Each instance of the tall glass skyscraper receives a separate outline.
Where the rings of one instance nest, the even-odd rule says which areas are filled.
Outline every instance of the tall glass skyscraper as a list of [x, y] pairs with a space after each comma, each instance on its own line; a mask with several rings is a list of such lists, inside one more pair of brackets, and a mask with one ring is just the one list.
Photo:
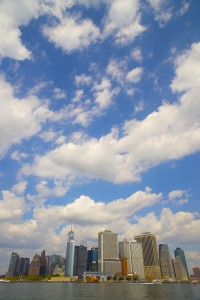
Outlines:
[[158, 254], [156, 238], [154, 234], [151, 234], [150, 232], [146, 232], [141, 234], [133, 237], [138, 242], [142, 243], [142, 247], [144, 263], [144, 272], [145, 278], [150, 280], [155, 279], [160, 279], [161, 277], [160, 267]]
[[168, 246], [167, 244], [160, 244], [159, 247], [159, 256], [160, 260], [161, 274], [163, 279], [168, 279], [176, 277], [174, 275], [174, 273], [172, 263], [172, 262]]
[[78, 278], [82, 278], [84, 272], [87, 271], [87, 260], [88, 256], [87, 247], [88, 246], [82, 245], [78, 246], [75, 246], [74, 261], [74, 268], [73, 266], [74, 271], [73, 274], [74, 276], [78, 276]]
[[175, 258], [178, 257], [179, 257], [185, 270], [187, 274], [188, 279], [189, 278], [189, 274], [186, 261], [184, 251], [180, 248], [179, 247], [174, 250]]
[[113, 275], [119, 272], [121, 272], [121, 263], [119, 257], [118, 236], [119, 235], [108, 230], [104, 230], [104, 231], [98, 233], [98, 251], [99, 249], [98, 258], [98, 271], [100, 272], [104, 272], [113, 274]]
[[67, 246], [66, 253], [66, 261], [65, 272], [65, 276], [69, 276], [72, 277], [73, 275], [74, 258], [75, 241], [74, 240], [74, 233], [71, 229], [71, 231], [69, 231], [68, 236]]

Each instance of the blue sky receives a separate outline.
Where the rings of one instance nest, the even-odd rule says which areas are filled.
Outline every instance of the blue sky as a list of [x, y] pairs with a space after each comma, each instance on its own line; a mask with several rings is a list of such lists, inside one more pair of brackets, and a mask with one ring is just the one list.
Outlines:
[[131, 240], [135, 235], [148, 230], [157, 235], [158, 243], [168, 243], [172, 253], [177, 246], [184, 249], [189, 266], [200, 266], [200, 251], [199, 230], [200, 226], [199, 207], [200, 197], [199, 182], [200, 168], [200, 38], [199, 1], [131, 0], [21, 0], [20, 5], [14, 0], [2, 0], [0, 6], [0, 99], [1, 103], [0, 134], [0, 186], [1, 190], [0, 203], [0, 273], [4, 273], [7, 269], [11, 251], [16, 251], [22, 256], [31, 256], [43, 249], [49, 254], [58, 253], [64, 255], [68, 231], [72, 222], [77, 246], [82, 240], [87, 241], [88, 247], [97, 245], [97, 234], [100, 230], [109, 229], [119, 233], [119, 239], [127, 238]]

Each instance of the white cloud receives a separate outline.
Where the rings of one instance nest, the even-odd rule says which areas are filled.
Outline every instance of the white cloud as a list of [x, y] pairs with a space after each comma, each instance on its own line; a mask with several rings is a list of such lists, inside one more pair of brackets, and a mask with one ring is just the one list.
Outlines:
[[132, 82], [133, 83], [138, 83], [141, 79], [141, 77], [143, 73], [143, 69], [140, 67], [136, 67], [138, 68], [135, 68], [128, 72], [127, 77], [126, 77], [128, 81]]
[[167, 23], [173, 16], [172, 12], [172, 8], [167, 6], [169, 3], [167, 1], [163, 0], [148, 0], [149, 3], [153, 9], [155, 14], [155, 19], [158, 23], [160, 27], [164, 27]]
[[39, 132], [41, 128], [41, 123], [45, 121], [48, 116], [48, 109], [45, 107], [40, 105], [39, 99], [34, 96], [28, 96], [24, 99], [20, 99], [14, 96], [14, 92], [12, 86], [7, 82], [5, 80], [3, 76], [0, 76], [0, 101], [1, 107], [0, 130], [0, 136], [1, 140], [0, 151], [0, 156], [4, 155], [11, 145], [19, 143], [23, 139], [29, 138]]
[[[74, 179], [80, 176], [91, 179], [103, 179], [118, 183], [131, 182], [139, 180], [142, 173], [148, 169], [165, 161], [174, 160], [199, 151], [200, 147], [200, 138], [199, 113], [200, 109], [199, 92], [200, 83], [198, 86], [200, 75], [199, 73], [200, 67], [198, 58], [200, 53], [200, 49], [199, 44], [194, 44], [184, 55], [176, 59], [176, 76], [172, 83], [173, 90], [187, 90], [187, 92], [181, 96], [179, 101], [172, 104], [163, 103], [158, 109], [150, 114], [142, 121], [132, 120], [125, 122], [122, 133], [119, 138], [116, 134], [116, 129], [110, 133], [98, 139], [94, 138], [90, 138], [80, 143], [69, 142], [62, 145], [62, 146], [50, 151], [43, 156], [37, 156], [33, 164], [24, 166], [21, 171], [27, 175], [32, 174], [43, 177], [67, 180], [65, 178]], [[107, 108], [114, 90], [110, 90], [110, 80], [104, 79], [99, 83], [94, 85], [95, 100], [101, 109]], [[91, 117], [89, 110], [83, 111], [80, 105], [80, 110], [76, 115], [87, 119]], [[140, 72], [140, 68], [138, 74], [131, 74], [130, 79], [137, 81]], [[95, 108], [98, 116], [98, 108], [93, 106], [92, 116], [94, 116]], [[194, 62], [196, 71], [191, 72]], [[188, 82], [184, 85], [188, 77]]]
[[136, 61], [138, 62], [142, 62], [143, 59], [141, 49], [138, 47], [137, 47], [133, 49], [131, 53], [131, 57]]
[[113, 33], [116, 43], [121, 44], [126, 44], [132, 41], [145, 30], [145, 27], [140, 24], [139, 3], [137, 0], [131, 0], [133, 1], [125, 0], [116, 0], [111, 2], [108, 13], [106, 20], [105, 18], [105, 23], [104, 34], [107, 36]]
[[10, 220], [16, 221], [16, 220], [21, 218], [24, 213], [25, 207], [24, 203], [24, 199], [25, 198], [16, 196], [15, 193], [14, 193], [10, 191], [2, 191], [2, 199], [0, 199], [0, 222], [4, 222]]
[[175, 191], [171, 191], [168, 196], [169, 198], [169, 200], [173, 200], [177, 198], [181, 198], [184, 194], [185, 196], [186, 191], [184, 190], [173, 190]]
[[50, 26], [43, 26], [43, 34], [52, 42], [58, 47], [63, 49], [63, 51], [67, 52], [71, 52], [77, 50], [83, 49], [96, 41], [100, 37], [100, 33], [98, 28], [93, 24], [91, 20], [87, 19], [82, 21], [72, 17], [68, 15], [68, 17], [62, 19], [60, 23], [54, 26], [48, 27]]
[[190, 5], [189, 1], [186, 1], [184, 0], [181, 8], [179, 12], [178, 11], [178, 15], [182, 16], [184, 14], [188, 11]]
[[76, 75], [75, 77], [75, 81], [77, 86], [83, 85], [87, 85], [86, 86], [90, 84], [92, 80], [91, 76], [87, 76], [84, 74], [80, 74], [82, 75]]

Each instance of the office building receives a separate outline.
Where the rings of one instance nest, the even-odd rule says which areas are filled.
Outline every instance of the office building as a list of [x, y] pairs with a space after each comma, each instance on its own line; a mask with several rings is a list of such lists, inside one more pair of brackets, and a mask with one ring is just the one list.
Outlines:
[[32, 276], [36, 276], [40, 275], [40, 256], [36, 253], [31, 262], [29, 269], [29, 275]]
[[88, 256], [87, 247], [85, 245], [81, 245], [79, 246], [75, 246], [74, 259], [73, 275], [76, 276], [78, 276], [78, 278], [82, 278], [84, 272], [87, 271], [87, 260]]
[[172, 262], [168, 246], [167, 244], [160, 244], [159, 247], [159, 256], [160, 262], [161, 274], [163, 279], [171, 279], [175, 277], [174, 274], [172, 263]]
[[[122, 273], [125, 273], [125, 268], [127, 269], [127, 273], [132, 273], [131, 260], [130, 248], [130, 244], [125, 238], [124, 241], [120, 242], [119, 243], [119, 253], [120, 259], [122, 263], [123, 268]], [[123, 259], [126, 258], [126, 260]]]
[[188, 280], [189, 278], [189, 274], [186, 261], [184, 251], [179, 247], [174, 250], [175, 258], [178, 257], [180, 257], [180, 259], [182, 263], [182, 264], [185, 269], [187, 276]]
[[150, 233], [151, 232], [146, 232], [139, 235], [135, 236], [134, 235], [134, 239], [142, 244], [143, 257], [144, 261], [144, 274], [146, 279], [150, 280], [157, 279], [161, 279], [161, 275], [160, 268], [159, 259], [158, 255], [157, 244], [155, 235]]
[[46, 270], [47, 272], [46, 267], [46, 260], [45, 255], [45, 251], [44, 249], [41, 253], [40, 260], [40, 275], [42, 275], [46, 274]]
[[172, 259], [173, 269], [174, 269], [175, 279], [178, 281], [188, 281], [188, 276], [184, 266], [180, 257], [181, 256], [176, 256], [175, 259]]
[[98, 271], [98, 249], [97, 247], [93, 247], [93, 248], [90, 249], [92, 250], [88, 250], [87, 268], [87, 271], [96, 272]]
[[121, 272], [121, 263], [119, 257], [118, 236], [119, 235], [108, 230], [104, 230], [104, 231], [98, 233], [98, 271], [100, 272], [104, 272], [114, 274]]
[[135, 241], [131, 241], [130, 243], [130, 247], [131, 265], [131, 273], [135, 273], [139, 275], [139, 279], [143, 279], [145, 278], [144, 273], [144, 262], [143, 258], [142, 243]]
[[18, 275], [18, 271], [19, 257], [18, 253], [12, 252], [11, 255], [10, 261], [7, 274], [6, 273], [6, 277], [11, 277], [16, 276]]
[[199, 279], [200, 279], [200, 268], [196, 267], [193, 268], [194, 278]]
[[72, 277], [73, 275], [74, 258], [74, 252], [75, 244], [74, 237], [74, 233], [71, 229], [71, 231], [69, 231], [68, 236], [67, 246], [66, 253], [66, 260], [65, 271], [65, 275], [68, 276]]

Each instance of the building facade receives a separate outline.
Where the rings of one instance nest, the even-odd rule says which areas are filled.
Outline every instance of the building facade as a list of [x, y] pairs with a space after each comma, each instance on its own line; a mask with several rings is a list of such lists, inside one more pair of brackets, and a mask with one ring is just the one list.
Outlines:
[[108, 230], [104, 230], [104, 231], [98, 233], [98, 251], [99, 249], [98, 256], [98, 271], [100, 272], [104, 272], [114, 274], [121, 272], [121, 263], [119, 257], [118, 236], [119, 235]]
[[178, 257], [179, 257], [186, 272], [188, 280], [189, 278], [189, 274], [186, 261], [184, 251], [179, 247], [178, 247], [174, 250], [175, 258]]
[[19, 257], [18, 253], [13, 252], [12, 251], [10, 260], [9, 264], [8, 271], [6, 275], [7, 277], [11, 277], [16, 276], [18, 275], [18, 271]]
[[79, 246], [75, 246], [74, 259], [73, 274], [74, 276], [78, 276], [78, 278], [82, 278], [84, 272], [87, 271], [87, 262], [88, 256], [87, 247], [85, 245], [81, 245]]
[[176, 280], [179, 281], [188, 281], [188, 276], [184, 266], [180, 257], [181, 256], [176, 256], [176, 258], [174, 259], [172, 259], [173, 266], [175, 277]]
[[88, 250], [88, 254], [87, 267], [87, 271], [96, 272], [98, 272], [98, 249], [97, 247], [93, 247], [93, 248], [90, 249], [92, 250]]
[[133, 237], [138, 242], [142, 244], [143, 257], [144, 261], [144, 274], [146, 279], [150, 280], [157, 279], [161, 279], [161, 274], [159, 260], [157, 246], [156, 237], [155, 235], [150, 233], [151, 232], [146, 232], [141, 234]]
[[168, 246], [167, 244], [160, 244], [159, 247], [159, 253], [160, 265], [162, 278], [167, 280], [169, 279], [173, 279], [175, 277], [173, 267], [171, 258]]
[[144, 271], [144, 262], [143, 258], [142, 243], [136, 241], [132, 241], [130, 242], [130, 246], [131, 264], [131, 273], [135, 273], [139, 275], [139, 279], [143, 279], [145, 278]]
[[68, 276], [72, 277], [73, 275], [74, 258], [75, 241], [74, 240], [74, 233], [71, 229], [71, 231], [69, 231], [68, 236], [67, 246], [66, 253], [66, 260], [65, 271], [65, 275]]

